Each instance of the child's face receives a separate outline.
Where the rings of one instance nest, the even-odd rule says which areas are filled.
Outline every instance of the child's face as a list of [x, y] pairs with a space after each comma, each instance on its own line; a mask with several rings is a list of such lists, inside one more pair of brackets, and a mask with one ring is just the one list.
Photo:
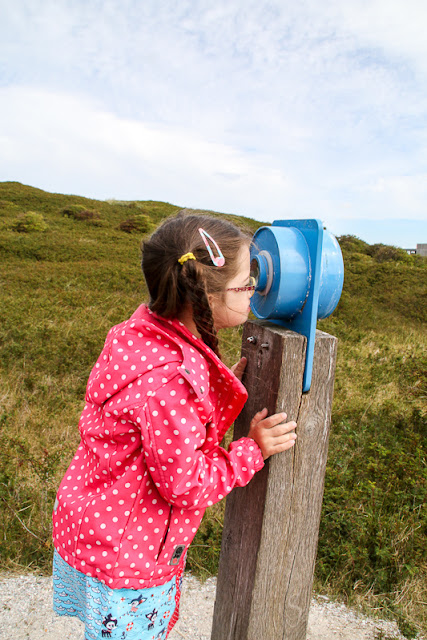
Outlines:
[[[225, 291], [224, 299], [213, 298], [211, 302], [215, 328], [218, 329], [237, 326], [246, 322], [250, 309], [250, 301], [251, 293], [246, 291]], [[249, 247], [245, 245], [239, 250], [238, 265], [238, 273], [227, 284], [225, 289], [243, 287], [248, 285], [250, 281], [250, 254]]]

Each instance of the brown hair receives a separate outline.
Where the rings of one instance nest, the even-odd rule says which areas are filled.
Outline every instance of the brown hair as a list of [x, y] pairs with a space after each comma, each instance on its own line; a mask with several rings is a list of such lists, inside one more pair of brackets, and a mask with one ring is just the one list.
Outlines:
[[[250, 244], [250, 236], [231, 223], [221, 218], [205, 215], [189, 214], [183, 209], [175, 216], [166, 220], [142, 246], [142, 268], [150, 296], [149, 309], [161, 316], [167, 318], [178, 317], [186, 306], [191, 306], [195, 324], [204, 342], [219, 356], [218, 341], [208, 295], [213, 294], [222, 297], [225, 293], [226, 284], [234, 277], [238, 268], [237, 261], [239, 252], [242, 246]], [[199, 231], [200, 227], [213, 237], [219, 246], [225, 259], [224, 267], [216, 267], [213, 263]], [[197, 260], [189, 259], [181, 265], [178, 261], [184, 254], [192, 252]], [[215, 257], [218, 251], [211, 244]]]

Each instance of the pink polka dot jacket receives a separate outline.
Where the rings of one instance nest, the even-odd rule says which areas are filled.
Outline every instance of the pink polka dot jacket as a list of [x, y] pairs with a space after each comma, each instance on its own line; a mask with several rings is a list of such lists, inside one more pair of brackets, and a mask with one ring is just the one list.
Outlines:
[[259, 446], [251, 439], [245, 438], [232, 442], [228, 450], [219, 446], [224, 434], [240, 412], [247, 398], [245, 387], [207, 346], [176, 320], [166, 320], [152, 313], [145, 305], [141, 305], [130, 319], [112, 328], [108, 334], [103, 350], [90, 375], [87, 387], [86, 402], [79, 424], [81, 443], [59, 487], [53, 515], [53, 536], [55, 548], [68, 564], [87, 575], [96, 577], [112, 588], [141, 588], [163, 584], [182, 569], [186, 550], [197, 531], [206, 508], [221, 500], [236, 486], [245, 486], [264, 464]]

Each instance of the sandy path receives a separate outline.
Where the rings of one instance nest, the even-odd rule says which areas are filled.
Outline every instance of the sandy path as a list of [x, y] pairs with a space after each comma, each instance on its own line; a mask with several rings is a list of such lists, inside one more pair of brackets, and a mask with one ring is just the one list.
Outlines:
[[[55, 617], [51, 610], [52, 582], [50, 578], [27, 576], [8, 577], [4, 575], [0, 577], [0, 638], [6, 640], [83, 640], [83, 625], [76, 619]], [[343, 605], [333, 603], [324, 598], [313, 599], [310, 613], [307, 640], [373, 640], [377, 638], [403, 640], [403, 636], [399, 633], [395, 624], [359, 616]], [[210, 640], [216, 581], [213, 577], [202, 584], [193, 576], [185, 575], [180, 620], [170, 635], [168, 640]]]

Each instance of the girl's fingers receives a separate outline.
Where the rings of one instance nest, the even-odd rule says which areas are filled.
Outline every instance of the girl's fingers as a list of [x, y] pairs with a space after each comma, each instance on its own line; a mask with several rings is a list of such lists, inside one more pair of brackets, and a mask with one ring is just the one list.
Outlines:
[[288, 450], [294, 446], [296, 439], [296, 435], [294, 431], [298, 425], [295, 421], [285, 422], [287, 415], [286, 413], [280, 413], [269, 416], [266, 407], [254, 415], [250, 424], [249, 437], [252, 437], [261, 449], [264, 460], [276, 453]]
[[296, 422], [292, 421], [291, 422], [285, 423], [281, 423], [269, 429], [269, 434], [273, 437], [279, 437], [282, 435], [287, 434], [295, 429], [296, 429], [297, 425]]
[[272, 451], [272, 454], [279, 453], [283, 451], [287, 451], [295, 445], [295, 439], [292, 439], [288, 441], [280, 444], [281, 445], [275, 445]]
[[[270, 429], [280, 424], [291, 424], [289, 423], [284, 423], [287, 417], [287, 413], [280, 413], [271, 415], [266, 417], [268, 412], [267, 408], [263, 408], [262, 410], [255, 414], [250, 424], [256, 424], [261, 421], [263, 422], [262, 427]], [[295, 426], [293, 428], [297, 427], [295, 422], [294, 424]]]
[[295, 445], [296, 439], [295, 434], [288, 434], [288, 435], [281, 438], [282, 439], [277, 438], [266, 441], [263, 442], [261, 448], [263, 455], [264, 460], [275, 454], [289, 450]]
[[267, 408], [263, 408], [263, 409], [255, 414], [251, 421], [250, 426], [252, 427], [254, 426], [262, 420], [264, 419], [267, 414], [268, 413]]
[[293, 433], [289, 433], [277, 438], [276, 438], [272, 441], [275, 445], [279, 445], [293, 441], [294, 443], [297, 438], [297, 434]]
[[238, 363], [234, 364], [231, 368], [232, 371], [236, 377], [240, 380], [241, 380], [246, 367], [247, 362], [247, 358], [246, 357], [242, 357], [239, 361]]
[[277, 413], [279, 414], [274, 414], [270, 416], [266, 417], [262, 420], [262, 427], [266, 429], [270, 429], [277, 426], [285, 421], [287, 417], [287, 413]]
[[297, 437], [296, 434], [287, 434], [279, 438], [275, 438], [269, 441], [269, 447], [272, 454], [287, 450], [293, 446], [294, 446]]

